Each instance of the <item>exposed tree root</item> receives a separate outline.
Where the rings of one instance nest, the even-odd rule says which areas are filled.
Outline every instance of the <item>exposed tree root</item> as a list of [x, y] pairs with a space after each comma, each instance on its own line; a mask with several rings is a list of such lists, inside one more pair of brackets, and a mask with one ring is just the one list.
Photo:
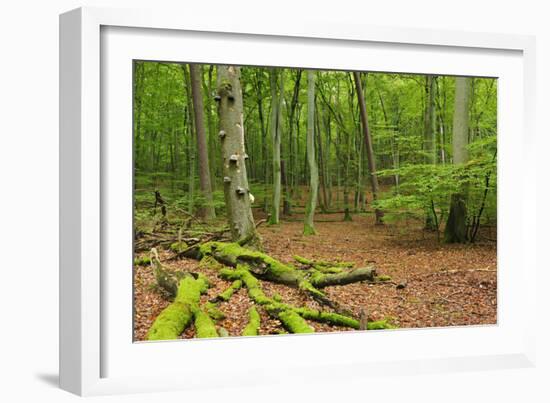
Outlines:
[[296, 255], [292, 257], [299, 263], [303, 265], [303, 268], [313, 268], [324, 273], [339, 273], [343, 271], [343, 268], [352, 268], [354, 263], [346, 262], [337, 262], [333, 263], [324, 261], [312, 260]]
[[218, 333], [217, 333], [215, 325], [211, 317], [206, 313], [200, 309], [196, 309], [194, 313], [195, 323], [194, 321], [195, 327], [195, 336], [198, 338], [202, 338], [219, 337]]
[[220, 320], [225, 318], [225, 314], [218, 308], [218, 303], [223, 301], [225, 302], [229, 301], [233, 294], [237, 291], [242, 287], [242, 280], [235, 280], [230, 286], [221, 293], [204, 304], [203, 308], [209, 315], [214, 321]]
[[[239, 288], [246, 287], [249, 296], [256, 306], [261, 306], [270, 316], [279, 320], [284, 328], [291, 333], [311, 333], [315, 331], [306, 321], [310, 320], [360, 330], [360, 321], [347, 314], [320, 311], [303, 307], [296, 307], [283, 303], [280, 298], [266, 296], [261, 287], [258, 279], [270, 281], [298, 288], [322, 303], [330, 306], [338, 311], [338, 306], [329, 299], [320, 289], [328, 286], [343, 285], [363, 280], [374, 281], [378, 279], [374, 268], [370, 267], [352, 269], [350, 263], [335, 263], [312, 261], [298, 257], [295, 259], [307, 267], [303, 270], [284, 264], [264, 253], [247, 249], [235, 243], [209, 242], [194, 246], [193, 258], [200, 259], [200, 265], [216, 269], [222, 278], [233, 281], [229, 287], [201, 307], [199, 305], [200, 294], [206, 291], [208, 283], [202, 274], [197, 278], [187, 275], [178, 283], [174, 276], [164, 269], [156, 253], [152, 253], [152, 264], [158, 284], [169, 291], [174, 289], [174, 284], [178, 284], [175, 299], [157, 318], [149, 331], [148, 340], [174, 339], [178, 337], [194, 318], [196, 337], [219, 337], [214, 321], [225, 317], [216, 305], [222, 301], [228, 301]], [[257, 335], [259, 330], [260, 318], [257, 310], [254, 305], [249, 312], [249, 322], [243, 331], [242, 335]], [[394, 328], [388, 321], [380, 321], [367, 323], [368, 330]]]
[[255, 306], [252, 306], [249, 311], [249, 321], [242, 333], [243, 336], [254, 336], [258, 335], [259, 331], [260, 323], [261, 319], [259, 314]]
[[223, 265], [235, 267], [239, 264], [244, 264], [257, 278], [298, 288], [306, 293], [320, 303], [328, 306], [338, 311], [342, 311], [338, 304], [328, 298], [319, 288], [336, 285], [343, 285], [366, 280], [374, 281], [376, 274], [375, 268], [369, 267], [361, 268], [335, 273], [324, 273], [314, 268], [304, 272], [289, 265], [284, 264], [264, 253], [247, 249], [235, 243], [213, 242], [207, 242], [194, 249], [193, 257], [198, 258], [211, 257]]
[[[335, 313], [326, 312], [305, 308], [297, 308], [284, 303], [278, 302], [274, 299], [267, 297], [260, 288], [259, 281], [247, 270], [246, 266], [239, 266], [236, 270], [224, 269], [220, 272], [221, 278], [230, 279], [241, 278], [248, 290], [250, 298], [259, 305], [263, 306], [270, 315], [280, 320], [284, 327], [291, 333], [309, 333], [314, 331], [307, 323], [304, 319], [316, 321], [333, 325], [359, 329], [359, 321], [351, 317]], [[368, 330], [394, 328], [388, 321], [378, 321], [376, 322], [370, 322], [367, 327]]]
[[232, 296], [232, 295], [242, 287], [242, 281], [240, 280], [235, 280], [229, 287], [212, 300], [210, 301], [212, 302], [216, 302], [223, 301], [227, 302]]
[[[175, 300], [159, 314], [148, 333], [148, 340], [164, 340], [177, 339], [180, 335], [190, 323], [194, 316], [201, 312], [199, 308], [199, 303], [200, 295], [206, 291], [208, 287], [208, 283], [205, 277], [201, 275], [196, 279], [189, 275], [185, 277], [180, 281]], [[199, 326], [203, 321], [199, 320]]]

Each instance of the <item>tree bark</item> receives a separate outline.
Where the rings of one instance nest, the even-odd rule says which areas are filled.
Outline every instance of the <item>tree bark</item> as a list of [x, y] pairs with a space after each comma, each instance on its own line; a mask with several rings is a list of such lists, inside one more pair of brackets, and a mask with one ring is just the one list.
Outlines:
[[[435, 136], [435, 77], [431, 75], [427, 75], [425, 80], [425, 99], [424, 122], [424, 151], [426, 164], [435, 165], [436, 163]], [[426, 206], [426, 213], [425, 228], [428, 230], [438, 230], [436, 225], [437, 219], [431, 206]], [[433, 199], [431, 203], [433, 204]]]
[[279, 224], [281, 192], [281, 134], [280, 109], [281, 103], [279, 98], [283, 95], [278, 93], [278, 81], [277, 72], [273, 67], [270, 74], [271, 92], [271, 128], [273, 156], [272, 161], [273, 185], [273, 190], [271, 211], [271, 215], [269, 221], [270, 224]]
[[[371, 136], [368, 123], [368, 118], [364, 96], [359, 72], [353, 72], [360, 110], [360, 114], [365, 141], [367, 154], [369, 171], [373, 194], [373, 200], [377, 200], [379, 188], [376, 170], [376, 165]], [[376, 224], [383, 224], [383, 213], [380, 209], [375, 209]]]
[[[471, 78], [465, 77], [456, 77], [455, 102], [455, 107], [453, 121], [453, 135], [452, 139], [453, 151], [453, 164], [458, 165], [464, 164], [468, 162], [468, 151], [467, 147], [468, 143], [469, 121], [469, 107]], [[467, 228], [466, 224], [467, 214], [466, 199], [467, 201], [467, 189], [464, 188], [459, 192], [451, 196], [450, 210], [445, 229], [445, 242], [450, 243], [463, 243], [467, 242]]]
[[208, 153], [203, 112], [204, 112], [203, 99], [201, 84], [202, 70], [201, 66], [196, 64], [190, 64], [191, 90], [192, 94], [195, 125], [197, 140], [197, 144], [199, 163], [199, 178], [201, 191], [205, 199], [205, 205], [200, 210], [199, 215], [209, 220], [216, 217], [213, 202]]
[[319, 182], [317, 164], [315, 158], [314, 130], [315, 120], [315, 72], [309, 69], [307, 73], [308, 87], [308, 107], [307, 130], [307, 157], [310, 175], [310, 187], [304, 223], [304, 235], [312, 235], [317, 233], [314, 227], [314, 215], [317, 201]]
[[188, 149], [187, 151], [188, 155], [188, 195], [187, 208], [189, 213], [193, 215], [194, 209], [195, 185], [195, 145], [193, 141], [195, 129], [195, 123], [191, 91], [191, 81], [187, 67], [188, 66], [182, 65], [185, 87], [187, 103], [188, 120], [189, 124]]
[[257, 233], [251, 209], [251, 200], [245, 162], [247, 156], [245, 152], [242, 95], [240, 83], [240, 68], [233, 66], [218, 66], [217, 93], [220, 130], [219, 135], [222, 145], [224, 193], [228, 220], [233, 241], [240, 242], [247, 240], [250, 246], [260, 248], [260, 239]]

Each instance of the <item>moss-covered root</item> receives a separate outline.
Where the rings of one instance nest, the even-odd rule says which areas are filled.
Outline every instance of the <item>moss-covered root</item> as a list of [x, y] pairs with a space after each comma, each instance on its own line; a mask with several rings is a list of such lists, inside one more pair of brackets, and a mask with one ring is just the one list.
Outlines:
[[252, 306], [249, 311], [249, 321], [247, 325], [245, 327], [242, 333], [243, 336], [254, 336], [258, 335], [259, 331], [260, 323], [260, 316], [256, 308], [257, 307]]
[[371, 267], [360, 268], [334, 273], [322, 273], [317, 270], [306, 273], [291, 266], [283, 263], [273, 258], [266, 254], [244, 248], [235, 243], [213, 242], [209, 242], [201, 245], [200, 250], [201, 256], [211, 256], [220, 263], [228, 266], [235, 267], [239, 265], [246, 265], [248, 269], [257, 277], [261, 279], [304, 289], [316, 293], [316, 290], [308, 290], [304, 285], [304, 281], [309, 281], [314, 288], [321, 288], [336, 285], [343, 285], [366, 280], [373, 280], [376, 273], [375, 269]]
[[293, 258], [299, 263], [303, 265], [308, 267], [313, 268], [323, 273], [340, 273], [344, 271], [344, 268], [352, 268], [354, 264], [350, 262], [331, 262], [315, 260], [308, 259], [294, 254]]
[[218, 303], [222, 301], [229, 301], [233, 294], [242, 287], [242, 281], [239, 279], [233, 282], [229, 287], [212, 299], [203, 305], [203, 310], [205, 310], [213, 320], [217, 321], [225, 318], [225, 314], [218, 308]]
[[[335, 326], [340, 326], [352, 328], [357, 330], [361, 327], [359, 321], [353, 318], [335, 313], [321, 311], [305, 308], [295, 308], [296, 313], [306, 319], [328, 324]], [[398, 326], [393, 325], [390, 319], [386, 319], [367, 323], [367, 330], [373, 330], [394, 329]]]
[[232, 296], [232, 295], [242, 287], [242, 281], [240, 280], [235, 280], [229, 287], [216, 297], [217, 302], [218, 301], [223, 301], [227, 302]]
[[206, 338], [219, 337], [218, 332], [217, 334], [216, 328], [213, 321], [209, 315], [200, 309], [196, 309], [194, 313], [195, 321], [194, 320], [195, 328], [195, 337], [200, 338]]
[[394, 329], [398, 328], [398, 327], [392, 324], [390, 320], [385, 319], [383, 320], [375, 321], [367, 323], [367, 330], [379, 330], [390, 329]]
[[216, 321], [221, 320], [225, 318], [225, 314], [218, 308], [217, 303], [209, 301], [209, 302], [205, 303], [203, 307], [203, 310], [207, 313], [208, 313], [211, 318]]
[[196, 279], [188, 275], [180, 281], [176, 296], [173, 302], [159, 314], [150, 329], [147, 336], [148, 340], [165, 340], [176, 339], [185, 329], [190, 323], [193, 317], [194, 312], [198, 309], [198, 304], [200, 299], [200, 295], [206, 291], [208, 287], [208, 282], [204, 276], [200, 276]]
[[280, 320], [284, 327], [291, 333], [311, 333], [315, 330], [309, 326], [305, 320], [296, 313], [290, 305], [286, 305], [266, 296], [261, 288], [258, 280], [247, 270], [246, 266], [239, 265], [236, 270], [223, 269], [219, 274], [224, 278], [233, 280], [241, 278], [248, 291], [249, 296], [256, 304], [264, 306], [267, 312], [273, 317]]
[[256, 277], [266, 280], [295, 287], [298, 287], [301, 281], [304, 280], [304, 273], [291, 266], [286, 265], [264, 253], [252, 250], [242, 247], [236, 243], [212, 242], [208, 242], [200, 246], [201, 256], [211, 256], [220, 263], [227, 266], [236, 267], [239, 265], [245, 265]]
[[359, 321], [353, 318], [335, 313], [326, 312], [305, 308], [296, 308], [295, 311], [301, 316], [306, 319], [337, 326], [349, 327], [355, 329], [359, 329]]
[[[283, 325], [289, 332], [298, 334], [303, 333], [312, 333], [316, 331], [306, 322], [307, 321], [292, 309], [288, 309], [283, 311], [275, 313]], [[268, 312], [272, 311], [269, 306], [267, 308]]]

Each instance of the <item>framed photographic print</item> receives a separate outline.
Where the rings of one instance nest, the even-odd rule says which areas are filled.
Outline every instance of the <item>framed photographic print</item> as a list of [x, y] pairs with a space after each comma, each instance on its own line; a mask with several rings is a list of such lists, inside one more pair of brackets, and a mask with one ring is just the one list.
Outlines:
[[[339, 377], [385, 372], [392, 374], [530, 366], [533, 359], [533, 330], [521, 326], [534, 303], [533, 285], [529, 281], [535, 270], [526, 235], [533, 231], [533, 211], [518, 186], [529, 186], [517, 170], [517, 161], [529, 161], [532, 149], [529, 106], [534, 86], [533, 39], [520, 36], [308, 23], [295, 26], [178, 16], [165, 12], [84, 8], [61, 15], [61, 145], [60, 381], [63, 388], [82, 395], [254, 384], [299, 376], [319, 380], [338, 369]], [[230, 374], [223, 369], [231, 361]]]

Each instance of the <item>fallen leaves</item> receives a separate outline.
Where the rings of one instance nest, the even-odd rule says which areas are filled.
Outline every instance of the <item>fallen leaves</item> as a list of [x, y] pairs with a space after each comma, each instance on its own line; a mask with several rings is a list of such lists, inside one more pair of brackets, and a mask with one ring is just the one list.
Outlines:
[[[434, 234], [425, 235], [420, 225], [415, 226], [409, 221], [407, 228], [400, 228], [398, 223], [375, 227], [372, 216], [355, 215], [352, 222], [342, 222], [342, 215], [326, 215], [316, 214], [318, 236], [302, 236], [303, 221], [284, 221], [278, 226], [259, 226], [265, 250], [268, 254], [288, 264], [296, 265], [293, 255], [315, 260], [354, 262], [356, 268], [374, 263], [379, 274], [392, 276], [392, 284], [355, 283], [344, 286], [328, 287], [324, 289], [328, 296], [358, 317], [362, 308], [368, 313], [368, 321], [380, 320], [390, 317], [401, 328], [490, 324], [496, 324], [497, 299], [496, 246], [493, 242], [470, 245], [445, 245], [438, 242]], [[136, 266], [134, 270], [134, 340], [144, 340], [149, 328], [156, 317], [168, 303], [157, 288], [151, 268]], [[248, 320], [248, 311], [252, 303], [247, 295], [246, 289], [240, 289], [229, 301], [220, 303], [218, 307], [226, 316], [217, 323], [218, 328], [225, 328], [230, 336], [240, 335]], [[214, 270], [199, 266], [197, 261], [184, 259], [169, 262], [168, 266], [174, 270], [202, 272], [211, 280], [211, 288], [201, 298], [202, 303], [222, 292], [231, 283], [218, 278]], [[286, 303], [320, 309], [319, 304], [298, 290], [281, 285], [262, 281], [263, 291], [270, 297], [278, 294]], [[284, 333], [279, 321], [270, 317], [263, 309], [258, 308], [261, 318], [260, 335]], [[308, 322], [318, 333], [351, 330], [314, 322]], [[192, 325], [182, 335], [182, 339], [195, 336]], [[160, 258], [164, 263], [169, 254], [163, 251]], [[401, 290], [394, 284], [407, 284]]]

